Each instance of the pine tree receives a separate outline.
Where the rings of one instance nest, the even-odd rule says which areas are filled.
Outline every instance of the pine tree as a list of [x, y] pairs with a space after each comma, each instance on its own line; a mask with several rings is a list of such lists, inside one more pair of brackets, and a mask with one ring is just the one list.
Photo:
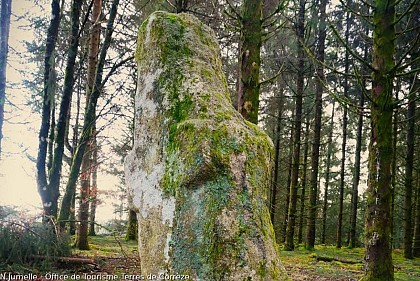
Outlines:
[[322, 101], [323, 88], [325, 81], [325, 77], [323, 65], [324, 61], [325, 53], [326, 27], [326, 12], [327, 0], [323, 0], [320, 2], [319, 13], [319, 30], [318, 34], [317, 59], [320, 62], [317, 67], [316, 97], [315, 98], [315, 114], [314, 137], [312, 148], [311, 163], [311, 168], [308, 211], [307, 226], [305, 242], [305, 247], [308, 249], [313, 249], [315, 244], [315, 223], [317, 210], [318, 188], [319, 155], [320, 142], [321, 136]]
[[305, 0], [300, 0], [299, 5], [298, 20], [296, 29], [298, 44], [298, 52], [297, 57], [298, 61], [296, 81], [296, 92], [294, 116], [293, 145], [293, 155], [290, 188], [289, 195], [290, 193], [288, 215], [286, 232], [285, 249], [289, 251], [294, 250], [294, 235], [296, 223], [297, 195], [300, 160], [302, 114], [304, 87], [304, 65], [305, 61], [304, 59], [305, 55], [304, 50], [305, 28]]
[[369, 172], [368, 189], [366, 190], [367, 202], [365, 229], [365, 249], [366, 271], [362, 281], [394, 281], [394, 276], [391, 245], [391, 226], [392, 220], [391, 207], [392, 191], [391, 184], [392, 142], [393, 137], [392, 128], [392, 120], [394, 106], [393, 97], [393, 88], [395, 65], [394, 59], [395, 53], [395, 25], [396, 15], [395, 10], [396, 0], [376, 0], [374, 9], [373, 20], [374, 25], [373, 34], [372, 73], [372, 88], [370, 97], [371, 125], [368, 168]]

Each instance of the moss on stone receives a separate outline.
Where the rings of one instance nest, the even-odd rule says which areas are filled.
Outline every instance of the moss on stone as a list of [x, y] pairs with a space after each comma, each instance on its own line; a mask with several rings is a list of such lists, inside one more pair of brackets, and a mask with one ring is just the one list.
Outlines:
[[[218, 46], [210, 29], [191, 16], [184, 14], [179, 15], [156, 12], [140, 27], [136, 57], [138, 61], [140, 76], [150, 73], [157, 73], [150, 91], [144, 90], [145, 103], [152, 102], [151, 108], [157, 111], [151, 113], [155, 121], [141, 120], [148, 131], [137, 133], [163, 137], [155, 139], [161, 149], [157, 152], [164, 165], [164, 170], [159, 183], [163, 198], [174, 198], [176, 203], [169, 245], [169, 261], [165, 270], [176, 273], [189, 274], [193, 279], [212, 280], [287, 280], [284, 270], [278, 260], [273, 231], [266, 205], [266, 191], [268, 187], [273, 146], [270, 140], [257, 126], [245, 121], [231, 105], [226, 80], [223, 74]], [[160, 233], [159, 224], [151, 224], [155, 229], [150, 230], [151, 241], [166, 239], [166, 233]], [[136, 149], [137, 158], [145, 157], [141, 149]], [[148, 223], [139, 221], [139, 225]]]

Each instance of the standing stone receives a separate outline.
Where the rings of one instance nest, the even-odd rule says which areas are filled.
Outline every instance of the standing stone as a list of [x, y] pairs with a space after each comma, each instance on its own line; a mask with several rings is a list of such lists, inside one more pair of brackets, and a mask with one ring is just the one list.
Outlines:
[[138, 66], [138, 89], [135, 99], [135, 114], [134, 147], [126, 159], [126, 178], [131, 206], [137, 212], [139, 235], [139, 248], [143, 274], [189, 275], [190, 280], [288, 280], [278, 257], [273, 230], [266, 204], [266, 193], [269, 183], [273, 148], [270, 139], [257, 126], [245, 121], [231, 105], [226, 80], [222, 71], [219, 49], [213, 32], [191, 15], [154, 12], [140, 28], [136, 55]]

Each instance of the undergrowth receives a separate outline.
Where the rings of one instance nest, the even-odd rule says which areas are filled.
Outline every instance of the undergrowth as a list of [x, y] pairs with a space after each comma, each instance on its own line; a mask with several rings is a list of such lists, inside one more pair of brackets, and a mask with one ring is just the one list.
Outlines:
[[69, 256], [71, 253], [70, 241], [68, 236], [64, 234], [57, 234], [53, 225], [28, 220], [0, 219], [0, 268], [13, 265], [37, 264], [42, 267], [47, 267], [53, 257], [58, 256]]

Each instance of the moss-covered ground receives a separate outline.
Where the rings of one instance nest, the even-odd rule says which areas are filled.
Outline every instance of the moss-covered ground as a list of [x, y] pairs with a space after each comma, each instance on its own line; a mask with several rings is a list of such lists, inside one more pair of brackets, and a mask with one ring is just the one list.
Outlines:
[[90, 250], [74, 250], [72, 255], [83, 258], [89, 258], [95, 261], [96, 266], [89, 270], [93, 273], [100, 273], [114, 274], [119, 276], [123, 273], [130, 274], [140, 274], [141, 272], [137, 248], [138, 242], [136, 241], [126, 241], [124, 237], [111, 235], [102, 235], [98, 236], [93, 236], [89, 237], [89, 242]]
[[[17, 274], [33, 273], [39, 276], [51, 272], [59, 274], [64, 274], [68, 276], [76, 272], [81, 276], [86, 273], [90, 276], [96, 275], [111, 274], [116, 275], [121, 277], [124, 274], [140, 274], [140, 261], [137, 251], [137, 241], [125, 241], [123, 237], [115, 236], [96, 236], [94, 237], [89, 237], [90, 250], [86, 251], [73, 250], [72, 257], [83, 259], [90, 259], [94, 261], [95, 265], [79, 263], [55, 264], [51, 264], [47, 267], [39, 268], [33, 265], [20, 266], [16, 265], [11, 266], [2, 264], [0, 272], [13, 272]], [[299, 246], [293, 251], [280, 251], [280, 258], [291, 280], [298, 281], [358, 281], [363, 274], [363, 261], [364, 249], [360, 248], [351, 249], [345, 248], [340, 249], [330, 246], [316, 246], [314, 251], [308, 251]], [[393, 255], [396, 281], [420, 281], [420, 258], [409, 260], [405, 259], [401, 250], [394, 250]]]
[[[363, 275], [364, 271], [363, 267], [364, 249], [360, 248], [349, 249], [345, 248], [338, 249], [331, 246], [316, 246], [314, 251], [306, 251], [303, 247], [299, 247], [293, 251], [280, 251], [280, 258], [290, 278], [295, 281], [307, 281], [311, 280], [324, 281], [348, 281], [359, 280]], [[401, 250], [394, 250], [393, 255], [396, 281], [416, 281], [420, 280], [420, 258], [409, 260], [405, 259]]]

